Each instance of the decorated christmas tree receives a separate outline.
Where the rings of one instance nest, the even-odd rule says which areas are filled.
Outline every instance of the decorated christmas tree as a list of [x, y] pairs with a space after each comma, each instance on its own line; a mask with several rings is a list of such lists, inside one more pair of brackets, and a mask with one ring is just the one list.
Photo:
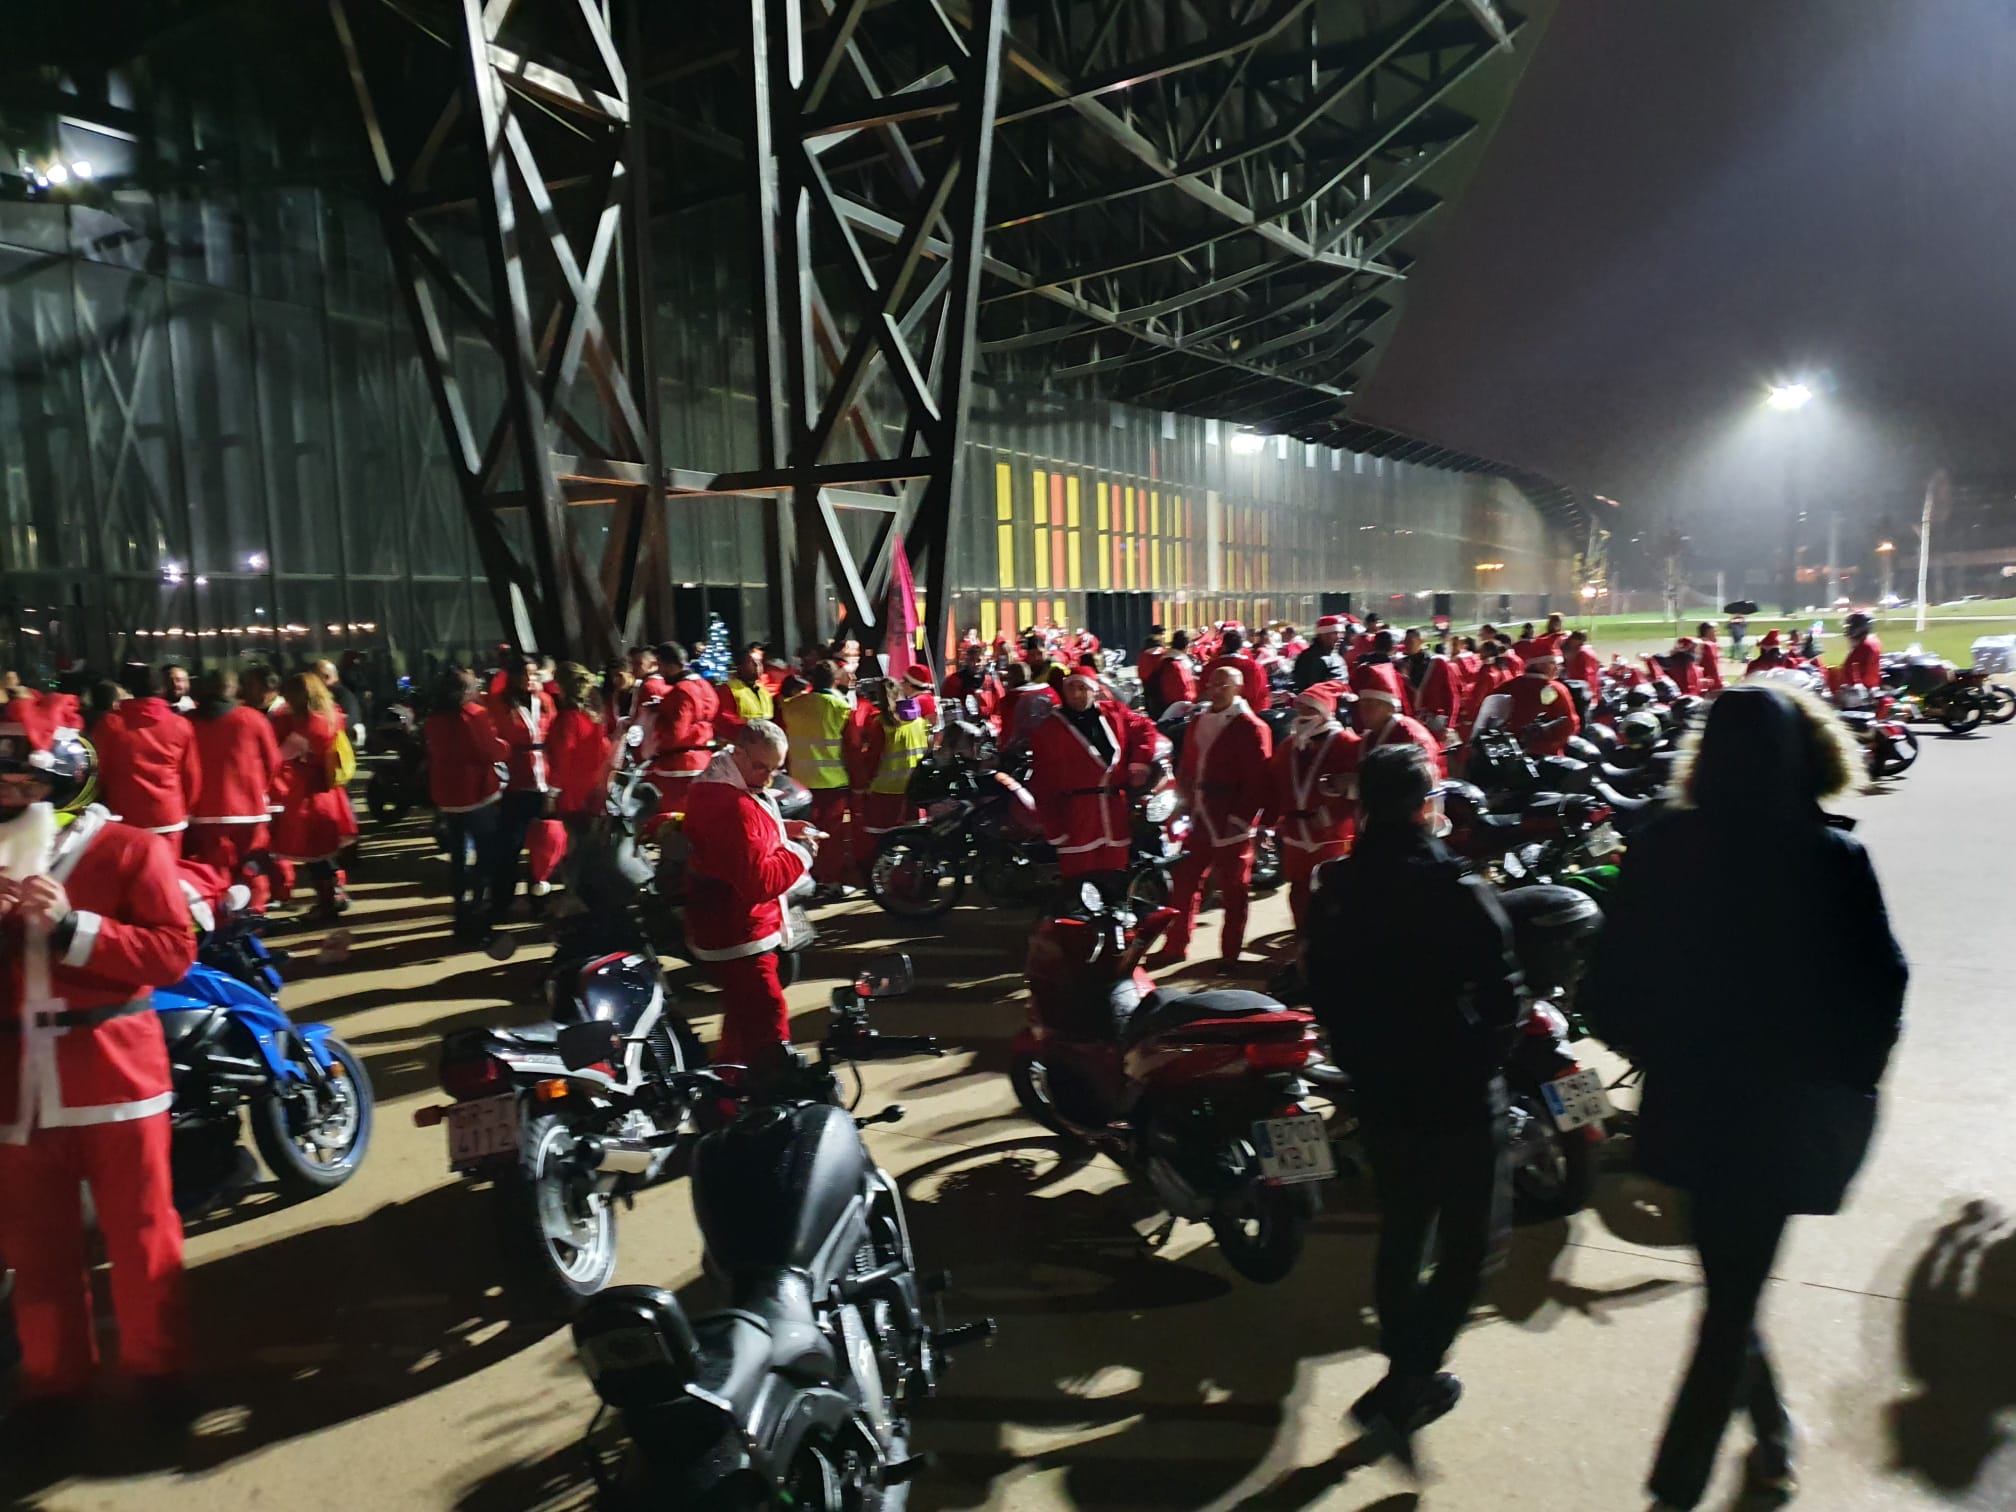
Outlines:
[[711, 683], [719, 684], [725, 682], [732, 669], [733, 657], [728, 626], [718, 613], [710, 613], [704, 644], [694, 658], [693, 664], [696, 670]]

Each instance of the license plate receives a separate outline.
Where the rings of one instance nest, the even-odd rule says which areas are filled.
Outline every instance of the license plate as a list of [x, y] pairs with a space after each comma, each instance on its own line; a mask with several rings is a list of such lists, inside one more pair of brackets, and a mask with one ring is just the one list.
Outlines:
[[447, 1118], [450, 1166], [457, 1168], [500, 1156], [515, 1154], [519, 1147], [519, 1100], [515, 1093], [455, 1104], [449, 1109]]
[[1592, 1068], [1573, 1072], [1542, 1085], [1540, 1090], [1557, 1127], [1564, 1132], [1608, 1121], [1614, 1110], [1607, 1096], [1600, 1073]]
[[1587, 843], [1587, 849], [1592, 859], [1601, 859], [1623, 851], [1625, 847], [1622, 838], [1610, 823], [1606, 822], [1598, 826], [1591, 834]]
[[1263, 1178], [1271, 1182], [1286, 1184], [1325, 1179], [1336, 1175], [1325, 1119], [1315, 1113], [1294, 1116], [1256, 1121], [1253, 1127], [1253, 1138], [1260, 1160]]

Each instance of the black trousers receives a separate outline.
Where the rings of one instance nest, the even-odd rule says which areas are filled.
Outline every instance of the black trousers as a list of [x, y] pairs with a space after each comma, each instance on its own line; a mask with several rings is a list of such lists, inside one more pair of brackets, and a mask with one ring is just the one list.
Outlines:
[[500, 822], [499, 805], [493, 804], [443, 816], [450, 867], [450, 888], [457, 925], [478, 922], [484, 911], [484, 901], [496, 865], [496, 840]]
[[1678, 1508], [1694, 1508], [1704, 1496], [1729, 1419], [1740, 1409], [1750, 1416], [1759, 1444], [1789, 1452], [1790, 1423], [1755, 1322], [1757, 1309], [1788, 1220], [1784, 1211], [1743, 1194], [1710, 1192], [1695, 1193], [1692, 1206], [1693, 1235], [1705, 1275], [1706, 1299], [1692, 1360], [1680, 1387], [1648, 1485], [1654, 1496]]
[[1487, 1273], [1501, 1261], [1510, 1227], [1510, 1187], [1502, 1093], [1498, 1093], [1488, 1114], [1481, 1110], [1475, 1121], [1430, 1131], [1370, 1124], [1367, 1141], [1382, 1224], [1374, 1275], [1381, 1348], [1395, 1377], [1427, 1377], [1440, 1369]]
[[510, 909], [516, 890], [520, 859], [531, 824], [544, 816], [546, 800], [545, 793], [506, 790], [501, 796], [489, 870], [489, 917], [492, 922], [501, 921]]

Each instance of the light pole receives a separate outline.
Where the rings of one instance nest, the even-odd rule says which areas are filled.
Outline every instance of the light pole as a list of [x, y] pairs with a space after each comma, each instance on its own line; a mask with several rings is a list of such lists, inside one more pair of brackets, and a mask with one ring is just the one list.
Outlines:
[[[1783, 610], [1788, 617], [1795, 611], [1798, 579], [1797, 548], [1799, 479], [1798, 472], [1799, 455], [1798, 436], [1796, 430], [1786, 449], [1785, 484], [1785, 509], [1787, 525], [1785, 577], [1783, 587]], [[1763, 400], [1767, 408], [1779, 413], [1793, 414], [1805, 409], [1815, 397], [1814, 389], [1803, 381], [1769, 387]]]
[[1875, 549], [1881, 561], [1882, 576], [1881, 601], [1886, 607], [1893, 596], [1893, 569], [1895, 549], [1894, 542], [1886, 539], [1880, 542]]

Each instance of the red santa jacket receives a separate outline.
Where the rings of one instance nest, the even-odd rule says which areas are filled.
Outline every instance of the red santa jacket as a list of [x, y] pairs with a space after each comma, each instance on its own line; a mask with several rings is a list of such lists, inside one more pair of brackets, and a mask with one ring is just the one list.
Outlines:
[[1463, 694], [1467, 695], [1469, 686], [1482, 670], [1482, 659], [1478, 652], [1466, 650], [1456, 653], [1450, 659], [1458, 674]]
[[[194, 938], [171, 847], [160, 837], [114, 821], [97, 805], [85, 811], [50, 845], [54, 816], [43, 804], [0, 828], [35, 825], [8, 838], [48, 855], [46, 871], [65, 887], [74, 915], [68, 938], [27, 939], [17, 915], [0, 927], [0, 1142], [24, 1143], [34, 1129], [134, 1120], [165, 1112], [173, 1097], [164, 1036], [149, 1001], [152, 988], [178, 982], [194, 961]], [[7, 869], [16, 876], [44, 868], [10, 861]]]
[[785, 837], [783, 822], [771, 796], [751, 792], [727, 752], [718, 753], [688, 788], [682, 834], [692, 849], [687, 868], [685, 930], [694, 957], [703, 961], [737, 959], [775, 948], [783, 942], [783, 897], [811, 868], [810, 852]]
[[710, 761], [709, 747], [714, 738], [714, 719], [720, 705], [717, 693], [703, 677], [690, 672], [671, 683], [652, 711], [645, 744], [652, 774], [690, 775], [704, 770]]
[[969, 672], [963, 668], [954, 668], [942, 682], [942, 691], [947, 701], [960, 706], [956, 718], [965, 718], [964, 700], [970, 696], [976, 701], [981, 720], [999, 729], [999, 716], [1004, 690], [992, 671], [984, 667], [979, 672]]
[[1544, 655], [1559, 655], [1561, 643], [1565, 637], [1565, 632], [1553, 631], [1535, 635], [1531, 642], [1531, 649], [1520, 653], [1527, 659]]
[[1149, 647], [1143, 649], [1138, 655], [1136, 663], [1136, 677], [1144, 688], [1150, 684], [1157, 669], [1172, 654], [1168, 647]]
[[1868, 634], [1860, 642], [1852, 642], [1840, 666], [1840, 686], [1860, 686], [1873, 689], [1881, 686], [1881, 663], [1882, 649], [1880, 641], [1874, 634]]
[[1152, 683], [1143, 682], [1153, 690], [1154, 699], [1150, 701], [1150, 707], [1165, 710], [1175, 703], [1195, 701], [1197, 694], [1197, 682], [1187, 657], [1180, 653], [1171, 653], [1162, 659], [1155, 669]]
[[440, 709], [428, 716], [423, 728], [428, 754], [430, 795], [438, 811], [444, 814], [466, 812], [496, 802], [501, 787], [496, 767], [507, 760], [509, 748], [499, 733], [491, 710], [480, 701], [472, 700], [456, 707]]
[[1018, 688], [1008, 688], [1004, 693], [1000, 707], [1002, 738], [1008, 742], [1029, 738], [1043, 716], [1034, 705], [1047, 705], [1054, 710], [1060, 703], [1057, 693], [1046, 684], [1030, 683]]
[[1402, 713], [1412, 715], [1415, 711], [1413, 693], [1396, 664], [1383, 660], [1365, 660], [1353, 665], [1350, 678], [1350, 687], [1354, 693], [1362, 693], [1367, 687], [1382, 686], [1392, 691], [1399, 700], [1399, 708]]
[[1271, 785], [1269, 766], [1273, 744], [1268, 728], [1243, 700], [1236, 700], [1224, 711], [1205, 710], [1192, 721], [1184, 740], [1176, 781], [1194, 823], [1196, 840], [1212, 848], [1243, 844], [1251, 838], [1255, 821], [1268, 802]]
[[[1502, 689], [1511, 702], [1504, 726], [1520, 737], [1528, 750], [1541, 755], [1559, 755], [1565, 752], [1569, 739], [1579, 732], [1580, 724], [1569, 691], [1553, 678], [1523, 673]], [[1529, 728], [1546, 721], [1554, 722], [1550, 729], [1528, 735]]]
[[1523, 675], [1527, 658], [1516, 650], [1509, 647], [1501, 654], [1501, 659], [1510, 669], [1513, 676]]
[[599, 721], [585, 711], [575, 707], [558, 712], [548, 732], [546, 754], [549, 783], [556, 793], [555, 812], [564, 815], [592, 812], [607, 780], [612, 742]]
[[103, 714], [89, 734], [99, 759], [99, 796], [110, 811], [128, 825], [162, 834], [183, 830], [202, 786], [202, 768], [191, 723], [158, 697], [128, 699]]
[[1131, 839], [1129, 767], [1152, 759], [1156, 734], [1153, 724], [1141, 715], [1110, 699], [1094, 705], [1099, 718], [1105, 722], [1112, 755], [1102, 756], [1091, 741], [1057, 710], [1036, 724], [1029, 739], [1033, 761], [1031, 788], [1046, 836], [1061, 857], [1097, 857], [1105, 848], [1119, 847], [1115, 866], [1123, 865]]
[[1262, 821], [1276, 831], [1281, 843], [1298, 850], [1316, 850], [1348, 840], [1354, 824], [1356, 779], [1362, 737], [1332, 721], [1305, 740], [1285, 739], [1273, 754], [1270, 773], [1271, 791]]
[[1264, 710], [1271, 707], [1271, 691], [1267, 674], [1253, 657], [1243, 651], [1215, 656], [1205, 667], [1197, 682], [1200, 689], [1211, 672], [1222, 666], [1230, 667], [1239, 672], [1242, 679], [1242, 695], [1250, 710]]
[[1364, 735], [1358, 753], [1361, 760], [1364, 752], [1383, 746], [1394, 745], [1411, 740], [1422, 748], [1430, 757], [1438, 774], [1447, 776], [1447, 754], [1441, 740], [1433, 735], [1416, 720], [1406, 715], [1396, 714], [1378, 733]]
[[1466, 740], [1475, 724], [1483, 702], [1515, 679], [1516, 675], [1502, 662], [1482, 665], [1477, 674], [1468, 684], [1458, 717], [1458, 733]]
[[1698, 642], [1698, 650], [1702, 689], [1708, 692], [1720, 691], [1725, 685], [1720, 669], [1719, 644], [1710, 638]]
[[1600, 693], [1602, 676], [1602, 664], [1596, 654], [1585, 645], [1570, 653], [1565, 653], [1561, 674], [1563, 680], [1580, 680], [1586, 684], [1592, 696]]
[[189, 820], [192, 825], [251, 825], [268, 823], [272, 789], [280, 771], [281, 760], [271, 720], [262, 713], [237, 704], [212, 717], [198, 716], [190, 721], [201, 771], [201, 782]]
[[551, 786], [545, 747], [552, 716], [550, 705], [536, 697], [522, 704], [500, 695], [492, 702], [491, 712], [497, 733], [507, 747], [507, 775], [505, 786], [508, 791], [542, 793]]
[[1462, 701], [1462, 679], [1449, 657], [1437, 655], [1431, 657], [1416, 700], [1415, 715], [1432, 734], [1441, 735], [1455, 724]]

